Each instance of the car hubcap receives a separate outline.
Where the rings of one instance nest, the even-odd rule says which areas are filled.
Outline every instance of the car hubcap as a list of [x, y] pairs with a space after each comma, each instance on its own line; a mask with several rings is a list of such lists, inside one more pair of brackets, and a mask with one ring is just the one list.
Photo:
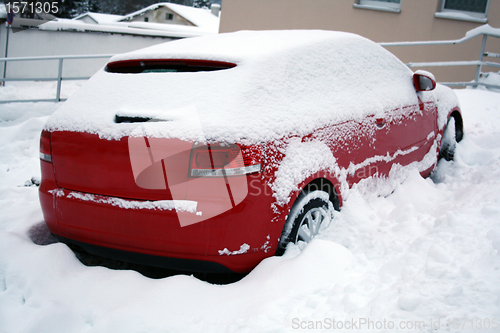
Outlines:
[[326, 212], [323, 208], [317, 207], [319, 208], [314, 208], [308, 211], [305, 215], [299, 227], [296, 239], [295, 238], [295, 243], [298, 241], [303, 241], [309, 243], [319, 232], [322, 223], [326, 217]]

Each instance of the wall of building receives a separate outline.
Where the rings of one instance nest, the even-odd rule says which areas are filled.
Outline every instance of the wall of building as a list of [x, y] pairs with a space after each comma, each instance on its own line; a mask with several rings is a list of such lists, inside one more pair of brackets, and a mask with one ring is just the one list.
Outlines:
[[[65, 55], [108, 54], [122, 53], [142, 48], [171, 40], [167, 38], [143, 36], [124, 35], [120, 34], [64, 31], [47, 31], [31, 29], [14, 33], [9, 31], [8, 57], [21, 57]], [[57, 77], [58, 65], [58, 60], [48, 60], [46, 61], [37, 61], [9, 62], [7, 65], [6, 78], [14, 78], [38, 77], [40, 78]], [[63, 64], [63, 76], [71, 76], [75, 77], [90, 76], [100, 69], [109, 59], [84, 59], [82, 60], [65, 60]], [[6, 29], [5, 24], [0, 24], [0, 57], [5, 57]], [[0, 63], [0, 75], [3, 75], [3, 63]]]
[[[316, 0], [312, 1], [298, 0], [224, 0], [224, 14], [221, 18], [220, 32], [230, 32], [240, 30], [298, 29], [316, 29], [346, 31], [358, 34], [377, 42], [444, 40], [451, 40], [463, 38], [466, 32], [483, 24], [475, 22], [438, 18], [434, 16], [440, 4], [440, 0], [401, 0], [401, 13], [354, 8], [355, 0]], [[469, 60], [478, 60], [482, 38], [478, 37], [461, 45], [439, 46], [391, 47], [387, 48], [406, 63], [413, 62]], [[471, 81], [474, 77], [475, 67], [462, 67], [432, 68], [428, 67], [424, 69], [434, 72], [439, 82], [462, 81]], [[500, 28], [500, 0], [491, 0], [487, 23], [493, 27]], [[489, 37], [486, 50], [492, 52], [500, 53], [500, 38]], [[495, 68], [484, 68], [483, 71], [495, 71]]]

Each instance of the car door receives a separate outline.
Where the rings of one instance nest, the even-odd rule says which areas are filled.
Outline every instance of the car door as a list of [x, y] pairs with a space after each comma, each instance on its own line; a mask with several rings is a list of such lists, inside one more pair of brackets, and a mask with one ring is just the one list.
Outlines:
[[384, 119], [375, 119], [375, 126], [377, 127], [376, 140], [376, 149], [381, 154], [385, 154], [384, 163], [379, 165], [383, 173], [388, 173], [393, 164], [397, 163], [404, 166], [416, 161], [422, 161], [424, 157], [429, 151], [435, 138], [437, 127], [437, 109], [434, 101], [430, 100], [423, 103], [421, 96], [427, 92], [416, 92], [418, 103], [405, 106], [401, 108], [388, 111]]

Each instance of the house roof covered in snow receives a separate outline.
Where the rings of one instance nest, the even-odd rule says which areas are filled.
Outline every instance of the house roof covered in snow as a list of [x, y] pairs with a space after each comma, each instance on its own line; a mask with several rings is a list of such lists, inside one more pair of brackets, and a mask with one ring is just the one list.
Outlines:
[[217, 30], [208, 31], [197, 27], [180, 25], [142, 22], [111, 22], [102, 24], [89, 24], [79, 20], [61, 19], [47, 22], [36, 27], [41, 30], [91, 32], [128, 34], [133, 35], [178, 38], [182, 38], [199, 36], [209, 34], [216, 34]]
[[[153, 36], [177, 38], [191, 37], [209, 34], [214, 34], [218, 33], [219, 23], [219, 17], [212, 14], [210, 10], [191, 7], [176, 4], [164, 3], [160, 3], [150, 6], [125, 16], [87, 12], [73, 19], [59, 19], [39, 25], [38, 28], [42, 30], [58, 30], [88, 32], [93, 32], [116, 33], [147, 36]], [[133, 21], [129, 21], [133, 18], [162, 7], [166, 7], [194, 24], [193, 26], [176, 24]]]
[[161, 7], [165, 7], [172, 11], [176, 13], [196, 26], [202, 28], [211, 29], [215, 27], [218, 29], [219, 21], [219, 17], [215, 16], [209, 9], [198, 8], [176, 4], [164, 2], [151, 5], [145, 8], [127, 15], [123, 17], [120, 21], [129, 21], [136, 17], [146, 14], [148, 12], [156, 10]]
[[106, 14], [100, 13], [88, 12], [83, 14], [82, 14], [72, 19], [73, 20], [84, 20], [85, 18], [89, 18], [95, 22], [97, 24], [99, 24], [111, 22], [116, 22], [123, 18], [125, 16], [120, 15]]

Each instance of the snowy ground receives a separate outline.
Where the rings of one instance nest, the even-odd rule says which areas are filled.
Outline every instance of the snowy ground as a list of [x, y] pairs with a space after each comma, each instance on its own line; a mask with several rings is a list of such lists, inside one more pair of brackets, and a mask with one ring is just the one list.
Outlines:
[[[19, 82], [7, 82], [6, 85], [1, 87], [0, 92], [0, 101], [17, 100], [26, 100], [49, 99], [55, 99], [56, 95], [57, 81], [21, 81]], [[70, 81], [62, 82], [61, 87], [61, 99], [66, 99], [80, 87], [85, 81], [80, 80], [76, 81]], [[0, 120], [5, 120], [2, 116]]]
[[[256, 332], [328, 331], [345, 328], [356, 331], [492, 332], [500, 329], [500, 93], [477, 90], [457, 90], [464, 116], [466, 138], [458, 145], [455, 162], [441, 162], [432, 178], [422, 179], [416, 171], [388, 197], [374, 197], [355, 189], [351, 192], [340, 213], [335, 213], [335, 222], [304, 249], [290, 246], [284, 256], [266, 259], [241, 281], [225, 285], [214, 285], [184, 274], [158, 279], [151, 279], [131, 270], [114, 270], [99, 266], [89, 267], [82, 264], [68, 247], [51, 239], [44, 224], [38, 201], [37, 187], [29, 186], [31, 177], [39, 178], [38, 141], [41, 127], [57, 106], [53, 103], [0, 104], [0, 332]], [[0, 99], [13, 92], [8, 86], [0, 89]]]

